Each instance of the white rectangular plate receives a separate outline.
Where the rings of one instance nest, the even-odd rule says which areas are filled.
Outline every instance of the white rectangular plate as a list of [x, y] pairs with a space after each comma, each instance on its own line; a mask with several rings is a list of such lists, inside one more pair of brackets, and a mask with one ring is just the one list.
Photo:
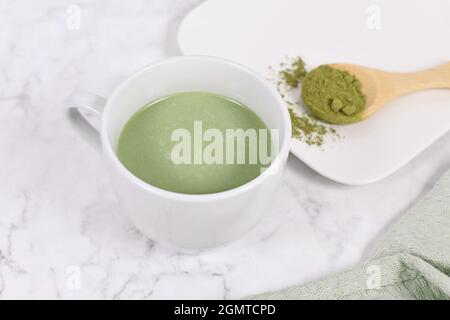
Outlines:
[[[349, 62], [392, 71], [406, 72], [427, 68], [450, 60], [450, 0], [425, 1], [421, 0], [339, 0], [209, 0], [199, 6], [186, 16], [179, 29], [178, 40], [180, 48], [184, 54], [203, 54], [227, 58], [251, 67], [265, 76], [269, 75], [268, 67], [277, 65], [288, 56], [295, 57], [300, 55], [310, 68], [326, 63]], [[320, 174], [341, 183], [357, 185], [378, 181], [393, 173], [450, 129], [450, 90], [430, 90], [403, 97], [392, 102], [371, 118], [363, 122], [346, 126], [336, 127], [343, 138], [327, 141], [323, 148], [312, 147], [296, 140], [292, 141], [291, 152]]]

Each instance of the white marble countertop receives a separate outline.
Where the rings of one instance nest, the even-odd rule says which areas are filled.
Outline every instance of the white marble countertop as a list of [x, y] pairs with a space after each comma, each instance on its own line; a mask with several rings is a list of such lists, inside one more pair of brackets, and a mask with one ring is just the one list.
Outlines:
[[[446, 135], [398, 172], [381, 182], [361, 187], [349, 187], [332, 182], [318, 175], [294, 157], [289, 158], [283, 186], [276, 198], [275, 209], [254, 229], [242, 239], [224, 248], [200, 255], [186, 255], [172, 252], [146, 238], [130, 224], [116, 208], [116, 202], [98, 152], [89, 145], [69, 126], [65, 117], [65, 101], [75, 87], [80, 86], [106, 96], [123, 77], [153, 60], [178, 54], [175, 34], [182, 16], [197, 4], [199, 0], [174, 0], [90, 1], [19, 1], [5, 0], [0, 2], [0, 146], [0, 299], [17, 298], [194, 298], [241, 298], [247, 295], [306, 282], [353, 265], [364, 257], [377, 237], [427, 190], [450, 165], [450, 135]], [[81, 12], [79, 29], [67, 21], [74, 9]]]

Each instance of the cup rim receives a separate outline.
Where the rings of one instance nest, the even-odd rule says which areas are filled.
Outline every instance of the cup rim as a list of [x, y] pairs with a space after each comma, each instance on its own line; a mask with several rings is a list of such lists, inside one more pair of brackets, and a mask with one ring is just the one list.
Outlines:
[[[183, 55], [162, 59], [149, 64], [130, 75], [115, 88], [108, 98], [102, 113], [101, 122], [101, 142], [103, 151], [112, 162], [114, 166], [119, 172], [123, 176], [142, 189], [166, 198], [181, 201], [204, 202], [227, 199], [255, 188], [266, 180], [272, 175], [274, 170], [278, 170], [289, 153], [289, 143], [291, 139], [291, 120], [286, 106], [284, 101], [274, 87], [265, 79], [257, 73], [249, 68], [230, 60], [206, 55]], [[142, 74], [154, 68], [163, 64], [173, 63], [188, 60], [208, 60], [217, 63], [225, 64], [230, 67], [239, 69], [241, 72], [245, 72], [258, 82], [273, 96], [282, 115], [282, 121], [285, 128], [284, 135], [281, 140], [281, 147], [275, 158], [267, 169], [260, 175], [244, 184], [234, 188], [220, 192], [204, 194], [194, 194], [180, 193], [167, 190], [154, 186], [142, 180], [130, 172], [120, 161], [109, 140], [107, 132], [107, 121], [111, 112], [111, 103], [122, 90], [129, 85], [131, 81]]]

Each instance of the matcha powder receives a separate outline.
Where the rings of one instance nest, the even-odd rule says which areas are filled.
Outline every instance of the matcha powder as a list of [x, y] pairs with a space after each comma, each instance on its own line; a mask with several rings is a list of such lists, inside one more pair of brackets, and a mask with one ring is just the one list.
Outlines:
[[302, 85], [302, 98], [305, 105], [316, 117], [333, 124], [346, 124], [362, 120], [361, 114], [365, 107], [366, 103], [366, 97], [362, 91], [362, 86], [360, 80], [346, 71], [336, 69], [326, 65], [322, 65], [308, 73], [304, 78]]
[[281, 66], [283, 68], [279, 73], [281, 79], [285, 85], [290, 88], [297, 88], [302, 80], [303, 80], [307, 73], [305, 68], [305, 64], [301, 58], [297, 58], [290, 63], [292, 64], [282, 63]]
[[292, 134], [293, 138], [303, 142], [311, 146], [316, 146], [320, 147], [324, 145], [327, 135], [337, 139], [340, 137], [335, 129], [322, 123], [306, 113], [300, 113], [296, 111], [299, 102], [292, 98], [294, 96], [299, 97], [298, 90], [300, 85], [308, 75], [308, 74], [305, 68], [305, 64], [301, 58], [295, 58], [281, 63], [279, 70], [277, 73], [277, 87], [280, 94], [283, 98], [288, 106], [290, 116], [292, 125]]
[[291, 106], [289, 112], [291, 118], [292, 126], [292, 134], [293, 138], [297, 139], [304, 142], [309, 145], [322, 146], [324, 143], [325, 136], [328, 134], [338, 135], [334, 128], [330, 128], [323, 125], [319, 123], [307, 115], [298, 115]]

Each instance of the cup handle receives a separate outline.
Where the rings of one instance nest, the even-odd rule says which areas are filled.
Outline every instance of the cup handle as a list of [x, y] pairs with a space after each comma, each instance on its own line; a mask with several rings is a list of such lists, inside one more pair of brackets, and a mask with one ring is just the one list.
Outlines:
[[88, 143], [98, 150], [101, 150], [101, 142], [99, 133], [101, 125], [100, 120], [102, 111], [106, 103], [106, 99], [93, 93], [76, 90], [68, 99], [69, 106], [66, 113], [69, 121], [76, 130], [83, 136], [84, 136]]

